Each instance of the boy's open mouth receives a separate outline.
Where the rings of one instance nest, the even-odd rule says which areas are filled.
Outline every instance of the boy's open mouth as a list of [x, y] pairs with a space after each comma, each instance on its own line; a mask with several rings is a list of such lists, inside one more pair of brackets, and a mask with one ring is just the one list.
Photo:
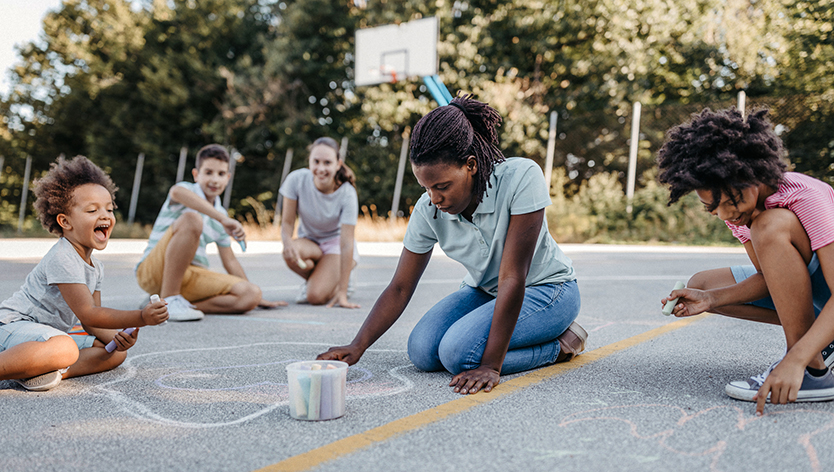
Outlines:
[[103, 224], [98, 226], [93, 230], [97, 238], [102, 241], [106, 241], [109, 235], [110, 229], [110, 224]]

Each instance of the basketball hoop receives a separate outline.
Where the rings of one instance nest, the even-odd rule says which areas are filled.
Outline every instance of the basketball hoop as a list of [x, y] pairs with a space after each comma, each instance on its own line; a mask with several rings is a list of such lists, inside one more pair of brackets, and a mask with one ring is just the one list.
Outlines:
[[386, 65], [379, 66], [380, 76], [383, 78], [391, 78], [387, 81], [392, 84], [397, 83], [397, 71], [395, 67], [391, 65]]

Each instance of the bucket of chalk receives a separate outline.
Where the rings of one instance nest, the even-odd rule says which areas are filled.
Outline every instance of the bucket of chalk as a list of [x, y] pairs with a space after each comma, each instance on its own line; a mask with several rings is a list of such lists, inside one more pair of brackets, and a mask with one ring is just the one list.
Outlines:
[[300, 361], [288, 365], [287, 370], [289, 389], [289, 411], [292, 418], [302, 420], [326, 420], [338, 418], [344, 415], [345, 411], [346, 381], [348, 364], [341, 361]]

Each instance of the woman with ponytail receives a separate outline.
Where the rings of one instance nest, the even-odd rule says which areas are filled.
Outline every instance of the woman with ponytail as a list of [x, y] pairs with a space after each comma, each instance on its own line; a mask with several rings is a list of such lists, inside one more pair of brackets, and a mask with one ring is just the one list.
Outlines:
[[[358, 262], [354, 233], [358, 215], [358, 202], [354, 174], [339, 157], [339, 145], [333, 138], [323, 137], [314, 141], [309, 148], [309, 167], [291, 172], [280, 189], [283, 200], [282, 227], [283, 256], [289, 268], [305, 279], [296, 302], [351, 308], [360, 307], [348, 300], [351, 271]], [[293, 239], [296, 217], [300, 218], [297, 238]]]
[[399, 318], [409, 301], [431, 257], [432, 249], [437, 242], [447, 256], [461, 263], [468, 272], [459, 290], [440, 301], [421, 318], [408, 339], [408, 355], [416, 367], [425, 371], [447, 370], [454, 375], [449, 385], [462, 394], [488, 392], [498, 384], [501, 376], [571, 359], [583, 350], [587, 334], [575, 321], [581, 304], [573, 267], [549, 233], [543, 211], [552, 202], [540, 168], [532, 160], [521, 158], [505, 159], [498, 147], [497, 128], [502, 120], [496, 110], [468, 96], [458, 96], [450, 104], [431, 111], [416, 124], [411, 141], [411, 161], [413, 173], [426, 193], [419, 199], [410, 218], [399, 263], [392, 281], [381, 295], [350, 345], [335, 347], [320, 355], [320, 359], [339, 359], [354, 365], [366, 350]]

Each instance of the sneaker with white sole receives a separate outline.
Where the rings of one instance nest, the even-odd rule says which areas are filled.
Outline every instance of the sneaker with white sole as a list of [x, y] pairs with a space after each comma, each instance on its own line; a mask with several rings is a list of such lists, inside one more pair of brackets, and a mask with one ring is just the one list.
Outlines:
[[168, 321], [193, 321], [202, 320], [205, 316], [203, 312], [199, 310], [181, 295], [175, 295], [165, 299], [168, 304], [167, 307], [169, 317]]
[[587, 331], [576, 322], [572, 322], [568, 329], [557, 338], [560, 344], [560, 352], [557, 358], [556, 362], [564, 362], [569, 361], [584, 351], [588, 335]]
[[26, 379], [16, 379], [12, 380], [24, 388], [31, 391], [47, 391], [57, 386], [62, 381], [62, 376], [60, 371], [54, 371]]
[[307, 296], [307, 282], [305, 281], [300, 286], [298, 295], [296, 297], [295, 302], [298, 304], [306, 304], [308, 303]]
[[[803, 381], [797, 396], [797, 402], [813, 402], [834, 400], [834, 375], [829, 369], [822, 377], [814, 377], [805, 369]], [[778, 365], [779, 361], [773, 364], [763, 373], [752, 377], [746, 381], [733, 381], [726, 385], [725, 389], [725, 393], [732, 398], [744, 401], [753, 401], [756, 394], [772, 370]], [[768, 394], [768, 402], [770, 399], [770, 394]]]

